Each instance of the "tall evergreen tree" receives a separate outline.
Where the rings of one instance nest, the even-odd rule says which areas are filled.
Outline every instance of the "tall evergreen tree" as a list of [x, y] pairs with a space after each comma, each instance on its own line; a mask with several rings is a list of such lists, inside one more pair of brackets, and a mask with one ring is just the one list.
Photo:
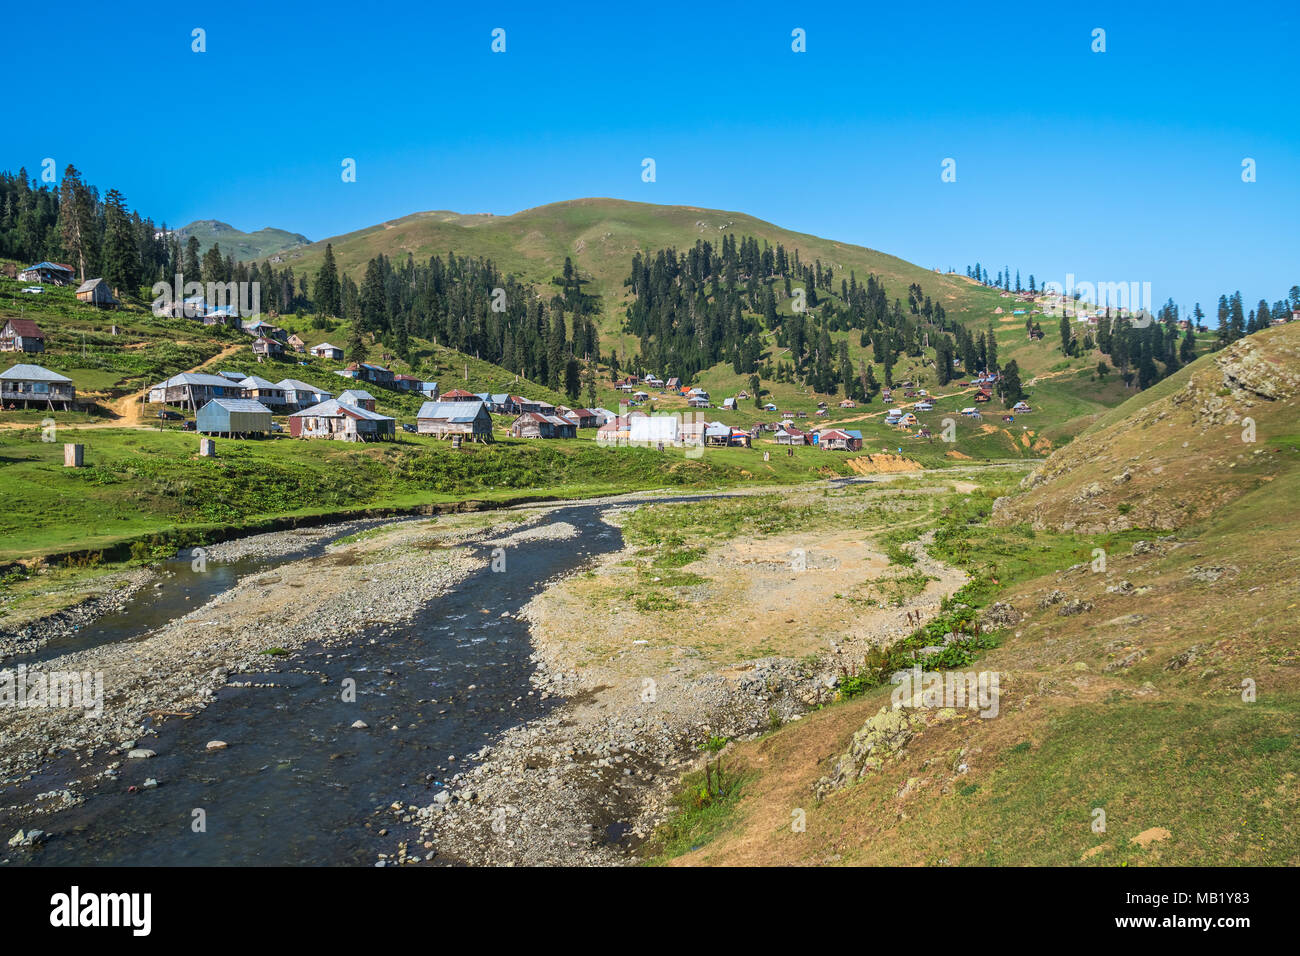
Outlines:
[[104, 278], [112, 288], [118, 290], [120, 294], [134, 296], [138, 294], [141, 277], [141, 268], [135, 239], [122, 194], [114, 189], [109, 191], [105, 198], [104, 246], [103, 261]]
[[325, 316], [338, 317], [342, 315], [342, 291], [331, 243], [327, 243], [322, 264], [318, 272], [314, 293], [314, 306], [317, 313]]

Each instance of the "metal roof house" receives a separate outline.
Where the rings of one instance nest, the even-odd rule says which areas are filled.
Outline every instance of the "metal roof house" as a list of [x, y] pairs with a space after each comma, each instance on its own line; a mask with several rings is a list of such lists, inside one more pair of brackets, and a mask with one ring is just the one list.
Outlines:
[[283, 391], [285, 404], [300, 409], [327, 401], [333, 398], [333, 394], [328, 391], [298, 380], [286, 378], [275, 385]]
[[344, 357], [344, 350], [329, 343], [321, 343], [310, 348], [309, 351], [314, 357], [327, 358], [335, 360], [342, 360]]
[[258, 376], [249, 376], [239, 383], [244, 390], [246, 397], [260, 402], [269, 407], [282, 406], [286, 404], [285, 388]]
[[44, 334], [35, 321], [21, 318], [12, 318], [6, 321], [0, 332], [0, 351], [18, 351], [34, 353], [44, 351]]
[[519, 438], [576, 438], [576, 424], [558, 416], [546, 415], [535, 412], [528, 412], [520, 415], [510, 426], [510, 435]]
[[18, 280], [25, 282], [42, 282], [57, 285], [63, 285], [70, 284], [75, 278], [75, 271], [70, 266], [45, 261], [30, 266], [18, 273]]
[[816, 443], [823, 451], [857, 451], [862, 449], [862, 432], [855, 431], [851, 432], [843, 428], [832, 428], [818, 436]]
[[599, 414], [594, 410], [586, 408], [578, 408], [576, 409], [567, 409], [560, 413], [562, 417], [570, 421], [578, 428], [597, 428], [603, 423]]
[[395, 436], [395, 420], [358, 406], [331, 399], [290, 415], [289, 420], [290, 436], [297, 438], [316, 438], [351, 441], [362, 441], [390, 439]]
[[340, 402], [365, 409], [371, 412], [375, 412], [376, 402], [375, 397], [365, 390], [357, 389], [347, 389], [337, 397]]
[[212, 399], [241, 399], [245, 397], [245, 390], [242, 385], [224, 376], [201, 373], [181, 373], [151, 388], [148, 397], [148, 402], [185, 406], [196, 409]]
[[75, 292], [76, 298], [80, 301], [92, 304], [102, 308], [113, 308], [119, 304], [106, 282], [103, 278], [93, 278], [87, 280], [80, 285]]
[[283, 355], [284, 349], [283, 344], [276, 339], [263, 336], [259, 336], [252, 342], [252, 349], [255, 355], [262, 356], [277, 357]]
[[196, 416], [196, 425], [198, 433], [235, 438], [244, 438], [255, 435], [265, 435], [271, 430], [272, 412], [260, 402], [250, 399], [212, 399], [199, 409]]
[[75, 388], [70, 378], [36, 365], [28, 364], [17, 364], [0, 374], [0, 406], [9, 407], [21, 402], [24, 408], [30, 407], [34, 402], [37, 406], [53, 409], [57, 403], [65, 410], [69, 410], [75, 401]]
[[483, 402], [476, 400], [464, 401], [425, 402], [417, 414], [417, 426], [419, 433], [445, 438], [457, 435], [467, 436], [474, 440], [490, 441], [492, 437], [492, 419]]
[[364, 362], [360, 363], [352, 362], [345, 369], [336, 371], [335, 374], [359, 381], [363, 381], [387, 387], [392, 385], [394, 380], [394, 373], [390, 370], [383, 366]]

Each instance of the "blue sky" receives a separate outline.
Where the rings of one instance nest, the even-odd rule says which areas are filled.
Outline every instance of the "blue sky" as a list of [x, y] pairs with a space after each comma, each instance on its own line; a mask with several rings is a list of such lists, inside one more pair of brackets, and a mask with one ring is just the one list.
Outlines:
[[[5, 57], [17, 100], [52, 101], [67, 106], [30, 123], [13, 115], [0, 132], [0, 167], [38, 171], [43, 157], [76, 164], [93, 184], [121, 189], [133, 206], [173, 226], [213, 217], [247, 230], [273, 225], [320, 239], [426, 208], [503, 214], [561, 199], [600, 196], [743, 211], [789, 228], [878, 248], [927, 266], [1008, 265], [1041, 280], [1151, 281], [1154, 298], [1212, 309], [1219, 293], [1240, 288], [1248, 304], [1280, 298], [1300, 279], [1300, 157], [1299, 4], [1278, 2], [1247, 5], [1093, 3], [1056, 5], [816, 4], [466, 4], [318, 2], [82, 5], [60, 7], [61, 30], [7, 41]], [[357, 159], [357, 182], [341, 182], [342, 158]], [[506, 53], [491, 53], [491, 30], [506, 29]], [[957, 182], [941, 183], [941, 161], [956, 159]], [[641, 181], [642, 158], [656, 159], [657, 182]], [[194, 27], [206, 30], [207, 53], [190, 51]], [[790, 51], [794, 28], [806, 30], [807, 53]], [[1091, 52], [1093, 29], [1106, 30], [1106, 53]], [[1241, 163], [1256, 160], [1257, 182], [1242, 183]]]

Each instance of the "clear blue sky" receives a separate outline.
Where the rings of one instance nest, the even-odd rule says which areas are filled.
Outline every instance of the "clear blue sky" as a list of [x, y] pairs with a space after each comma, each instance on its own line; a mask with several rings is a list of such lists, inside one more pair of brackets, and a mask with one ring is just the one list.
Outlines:
[[[44, 156], [75, 163], [93, 184], [121, 189], [133, 206], [172, 226], [215, 217], [247, 231], [270, 225], [322, 238], [426, 208], [504, 214], [569, 197], [602, 196], [740, 210], [790, 228], [878, 248], [927, 266], [1005, 265], [1044, 280], [1151, 281], [1154, 298], [1212, 309], [1219, 293], [1240, 288], [1248, 304], [1280, 298], [1300, 279], [1300, 5], [1292, 1], [1242, 5], [1101, 3], [1056, 5], [670, 3], [585, 5], [298, 2], [66, 5], [30, 20], [4, 41], [11, 113], [0, 134], [0, 166], [36, 173]], [[342, 158], [357, 159], [357, 183], [340, 181]], [[641, 182], [642, 157], [657, 160], [657, 182]], [[190, 52], [194, 27], [206, 29], [207, 53]], [[957, 183], [940, 182], [940, 163], [957, 160]], [[507, 53], [489, 51], [495, 27], [506, 29]], [[807, 53], [791, 52], [791, 30], [807, 32]], [[1240, 180], [1245, 156], [1257, 161], [1257, 182]], [[1106, 53], [1090, 51], [1096, 27], [1106, 29]], [[17, 104], [49, 104], [28, 115]]]

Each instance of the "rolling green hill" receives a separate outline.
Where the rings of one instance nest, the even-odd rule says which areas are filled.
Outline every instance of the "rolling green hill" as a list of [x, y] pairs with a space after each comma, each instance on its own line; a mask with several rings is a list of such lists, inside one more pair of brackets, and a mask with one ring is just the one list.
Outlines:
[[[585, 291], [600, 297], [601, 352], [616, 351], [624, 360], [638, 352], [638, 340], [623, 328], [629, 293], [624, 285], [635, 253], [650, 254], [669, 247], [682, 252], [703, 239], [717, 247], [724, 235], [748, 236], [834, 270], [833, 293], [820, 295], [839, 305], [840, 280], [854, 274], [860, 284], [871, 274], [884, 283], [889, 301], [906, 299], [912, 283], [974, 333], [993, 331], [1002, 364], [1015, 359], [1027, 384], [1037, 377], [1040, 388], [1029, 391], [1037, 402], [1052, 396], [1050, 413], [1053, 445], [1059, 445], [1132, 393], [1116, 383], [1099, 381], [1091, 374], [1102, 356], [1094, 350], [1077, 358], [1065, 358], [1057, 347], [1053, 317], [1038, 315], [1049, 334], [1045, 340], [1031, 342], [1016, 308], [1034, 308], [962, 275], [939, 273], [873, 249], [793, 231], [741, 213], [688, 206], [657, 205], [604, 198], [587, 198], [549, 204], [506, 216], [435, 211], [417, 213], [284, 252], [279, 261], [312, 280], [330, 243], [340, 270], [360, 282], [368, 261], [381, 254], [400, 261], [409, 255], [419, 260], [449, 252], [488, 259], [526, 283], [559, 291], [552, 281], [562, 274], [566, 256], [586, 281]], [[730, 365], [723, 362], [697, 377], [719, 400], [748, 387], [748, 375], [735, 375]], [[820, 398], [801, 386], [763, 379], [762, 394], [782, 407], [812, 405]], [[933, 383], [932, 349], [921, 359], [901, 358], [893, 377]], [[853, 363], [871, 360], [870, 350], [860, 348], [858, 332], [843, 331], [832, 334], [834, 345], [846, 338]], [[763, 332], [764, 357], [778, 362], [782, 355], [771, 332]], [[777, 312], [788, 315], [792, 301], [781, 298]], [[876, 378], [883, 377], [883, 367], [875, 365]]]
[[202, 253], [217, 243], [223, 254], [232, 255], [238, 260], [261, 259], [282, 251], [308, 245], [311, 241], [305, 236], [279, 229], [267, 227], [250, 233], [244, 232], [224, 222], [209, 219], [196, 221], [176, 231], [183, 243], [191, 236], [197, 237]]
[[[542, 288], [561, 274], [566, 255], [590, 282], [586, 291], [602, 296], [602, 339], [625, 353], [634, 340], [617, 343], [627, 298], [623, 283], [629, 273], [633, 255], [671, 247], [683, 252], [701, 238], [718, 246], [724, 235], [748, 236], [798, 252], [804, 262], [818, 261], [835, 269], [836, 283], [853, 271], [861, 283], [872, 273], [885, 283], [890, 298], [906, 299], [908, 286], [914, 282], [956, 318], [979, 323], [981, 329], [1008, 300], [964, 276], [938, 273], [876, 250], [796, 232], [741, 213], [686, 206], [658, 205], [603, 198], [586, 198], [549, 204], [506, 216], [435, 211], [417, 213], [285, 252], [282, 261], [312, 278], [320, 265], [327, 242], [332, 245], [339, 268], [360, 283], [366, 263], [378, 254], [400, 259], [409, 254], [419, 259], [449, 252], [492, 259], [501, 269]], [[1018, 358], [1009, 336], [1007, 358]], [[1041, 363], [1020, 363], [1035, 373]]]

